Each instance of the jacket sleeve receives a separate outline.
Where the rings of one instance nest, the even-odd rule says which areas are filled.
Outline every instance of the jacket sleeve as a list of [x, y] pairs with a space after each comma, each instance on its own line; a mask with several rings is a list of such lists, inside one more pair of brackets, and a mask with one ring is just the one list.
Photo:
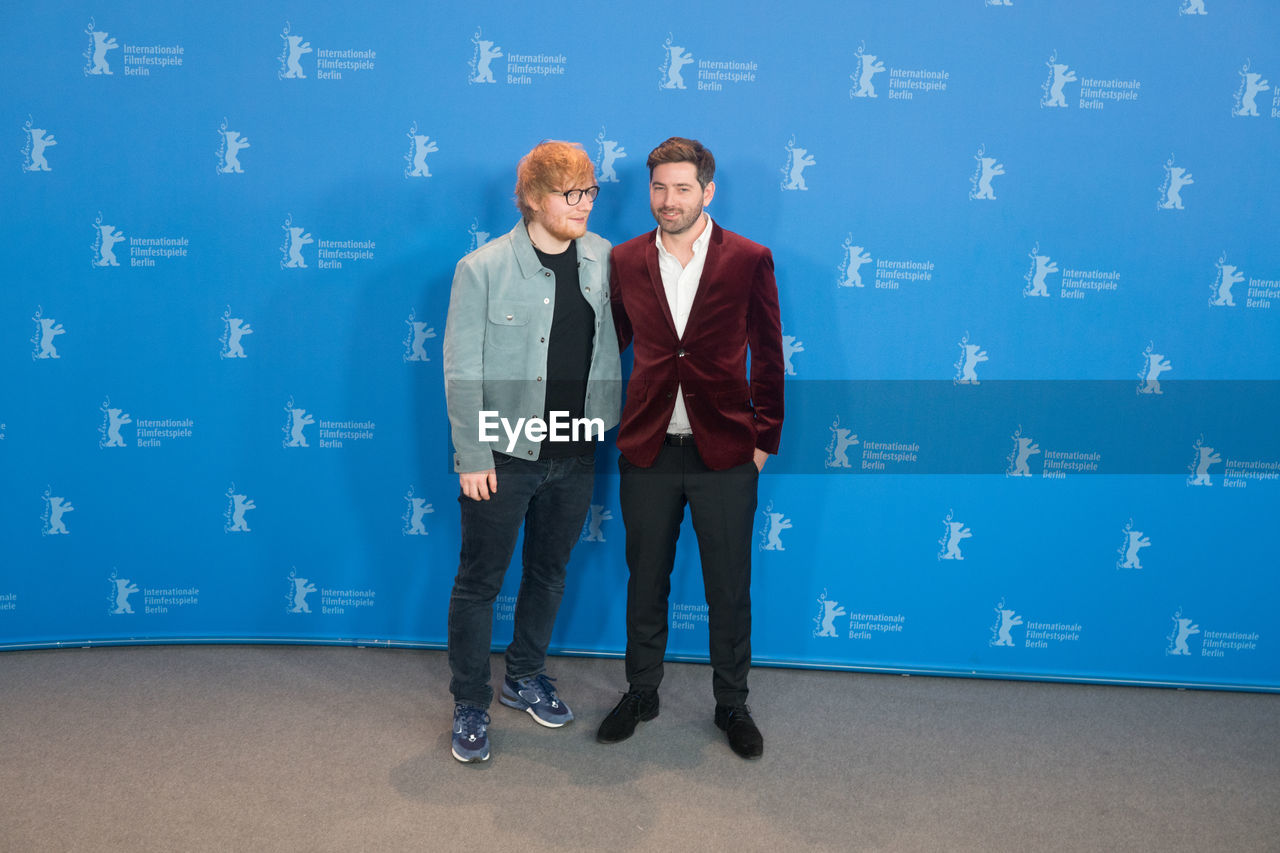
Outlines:
[[493, 467], [493, 455], [489, 445], [479, 442], [479, 411], [483, 408], [484, 348], [488, 298], [488, 279], [478, 267], [464, 258], [457, 266], [452, 286], [443, 345], [446, 402], [454, 450], [454, 470], [459, 473], [482, 471]]
[[618, 271], [617, 252], [615, 251], [610, 255], [609, 270], [609, 285], [610, 301], [615, 329], [617, 334], [619, 353], [623, 352], [632, 340], [633, 332], [632, 326], [626, 310], [622, 292], [620, 286], [620, 276]]
[[747, 331], [750, 350], [750, 380], [752, 403], [755, 412], [756, 428], [756, 447], [770, 454], [776, 454], [779, 448], [784, 411], [784, 365], [779, 303], [772, 256], [768, 249], [764, 249], [756, 264], [752, 276], [747, 317]]

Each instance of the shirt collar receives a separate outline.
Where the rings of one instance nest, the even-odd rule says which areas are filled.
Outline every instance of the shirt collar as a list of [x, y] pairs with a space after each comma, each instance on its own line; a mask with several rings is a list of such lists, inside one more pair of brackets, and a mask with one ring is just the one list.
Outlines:
[[[709, 214], [704, 210], [702, 215], [706, 218], [706, 226], [701, 234], [693, 243], [693, 252], [695, 256], [705, 252], [706, 248], [709, 243], [714, 224]], [[673, 258], [675, 256], [667, 250], [663, 243], [661, 235], [661, 227], [655, 229], [655, 241], [660, 255]]]

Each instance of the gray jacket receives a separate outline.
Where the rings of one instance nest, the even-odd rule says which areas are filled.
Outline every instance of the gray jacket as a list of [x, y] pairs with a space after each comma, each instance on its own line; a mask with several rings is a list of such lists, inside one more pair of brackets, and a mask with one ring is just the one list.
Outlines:
[[[539, 262], [523, 221], [506, 234], [480, 247], [460, 260], [455, 270], [443, 345], [446, 398], [454, 448], [454, 470], [459, 473], [481, 471], [494, 467], [493, 450], [507, 451], [508, 438], [500, 426], [496, 431], [501, 440], [492, 444], [480, 441], [479, 411], [496, 411], [514, 426], [518, 418], [543, 418], [545, 409], [547, 346], [554, 310], [555, 276]], [[621, 381], [618, 344], [609, 301], [609, 242], [590, 232], [576, 240], [581, 292], [595, 313], [595, 333], [585, 404], [585, 417], [602, 419], [607, 431], [619, 422]], [[528, 440], [522, 432], [510, 454], [523, 459], [539, 459], [541, 443]]]

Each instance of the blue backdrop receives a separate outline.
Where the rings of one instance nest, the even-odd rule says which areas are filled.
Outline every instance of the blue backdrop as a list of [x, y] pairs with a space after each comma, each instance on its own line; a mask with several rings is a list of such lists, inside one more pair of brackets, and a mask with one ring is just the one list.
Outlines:
[[[1279, 509], [1280, 317], [1280, 13], [1266, 0], [800, 2], [757, 16], [725, 2], [628, 6], [489, 4], [174, 4], [104, 1], [26, 6], [0, 29], [8, 69], [0, 119], [9, 140], [0, 174], [0, 377], [0, 648], [182, 640], [441, 644], [458, 546], [457, 478], [450, 470], [439, 344], [456, 259], [517, 221], [511, 198], [516, 160], [541, 138], [578, 140], [596, 161], [602, 190], [590, 227], [616, 243], [650, 228], [644, 158], [671, 134], [701, 138], [719, 160], [713, 217], [775, 251], [790, 377], [782, 450], [762, 477], [754, 572], [756, 661], [904, 671], [1280, 689], [1274, 516]], [[621, 651], [626, 571], [610, 441], [555, 635], [558, 651]], [[706, 653], [706, 609], [689, 529], [673, 582], [671, 653], [696, 658]], [[496, 612], [499, 642], [509, 637], [517, 570]]]

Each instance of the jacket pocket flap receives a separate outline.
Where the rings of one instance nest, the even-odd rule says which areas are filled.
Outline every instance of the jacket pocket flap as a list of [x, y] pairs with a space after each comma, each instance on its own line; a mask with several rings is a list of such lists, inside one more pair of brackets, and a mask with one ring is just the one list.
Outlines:
[[522, 326], [529, 324], [529, 312], [527, 307], [521, 304], [511, 303], [490, 303], [488, 311], [488, 319], [492, 324], [511, 326]]
[[751, 391], [750, 386], [744, 383], [739, 387], [715, 392], [712, 396], [715, 401], [728, 403], [747, 404], [751, 403]]

